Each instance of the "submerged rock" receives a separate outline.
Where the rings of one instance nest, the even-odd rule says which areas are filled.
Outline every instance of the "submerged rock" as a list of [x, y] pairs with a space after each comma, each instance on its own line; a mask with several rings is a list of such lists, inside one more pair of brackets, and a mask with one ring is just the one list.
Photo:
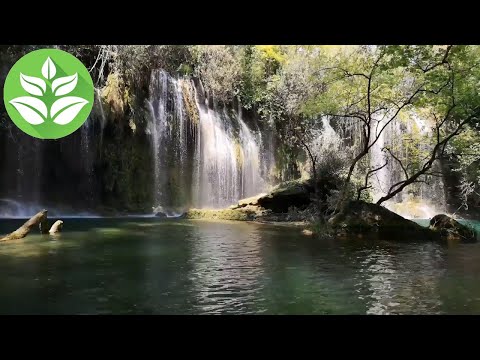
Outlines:
[[167, 215], [162, 206], [152, 207], [154, 213], [156, 217], [162, 218], [166, 218], [167, 216]]
[[363, 237], [366, 235], [385, 240], [397, 240], [401, 241], [416, 240], [436, 240], [440, 238], [437, 233], [397, 214], [381, 206], [375, 204], [362, 201], [350, 201], [342, 212], [330, 219], [329, 223], [337, 236], [350, 236]]
[[477, 242], [476, 235], [474, 230], [460, 223], [454, 219], [444, 214], [438, 214], [431, 219], [429, 228], [436, 232], [440, 234], [443, 239], [448, 240], [467, 242]]
[[313, 231], [308, 229], [304, 229], [302, 232], [303, 235], [310, 236], [314, 235], [314, 232]]

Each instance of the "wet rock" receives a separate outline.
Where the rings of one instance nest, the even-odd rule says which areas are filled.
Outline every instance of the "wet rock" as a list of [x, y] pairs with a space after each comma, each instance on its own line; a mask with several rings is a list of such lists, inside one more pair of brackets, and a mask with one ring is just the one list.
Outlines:
[[460, 241], [463, 242], [477, 242], [476, 235], [474, 230], [460, 223], [454, 219], [444, 214], [438, 214], [431, 219], [429, 228], [438, 233], [439, 233], [442, 238], [446, 240]]
[[397, 214], [381, 206], [374, 204], [361, 201], [350, 201], [343, 211], [331, 218], [328, 222], [338, 237], [363, 237], [376, 238], [384, 240], [395, 240], [399, 241], [418, 240], [439, 240], [440, 238], [437, 233]]
[[277, 213], [287, 212], [290, 207], [302, 208], [307, 206], [311, 203], [310, 195], [312, 191], [312, 188], [307, 181], [297, 180], [293, 180], [278, 185], [269, 193], [259, 197], [256, 201], [257, 205]]
[[158, 207], [153, 207], [153, 213], [154, 213], [156, 217], [162, 218], [166, 218], [167, 216], [167, 215], [162, 206], [156, 206]]
[[303, 231], [302, 229], [302, 234], [307, 236], [311, 236], [315, 234], [314, 233], [313, 231], [308, 229], [304, 229]]

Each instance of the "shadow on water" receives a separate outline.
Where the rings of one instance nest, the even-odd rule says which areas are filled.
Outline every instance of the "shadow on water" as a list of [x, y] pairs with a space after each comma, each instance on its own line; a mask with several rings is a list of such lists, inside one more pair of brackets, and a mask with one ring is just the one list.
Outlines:
[[[423, 242], [399, 243], [384, 241], [321, 240], [301, 235], [300, 229], [247, 223], [195, 221], [173, 219], [161, 220], [154, 218], [105, 218], [101, 219], [69, 219], [62, 233], [55, 237], [32, 234], [22, 240], [0, 244], [0, 314], [200, 314], [208, 313], [219, 314], [399, 314], [480, 313], [480, 285], [476, 280], [480, 274], [480, 246], [476, 244], [449, 246]], [[0, 220], [0, 233], [6, 233], [22, 224], [22, 220]]]

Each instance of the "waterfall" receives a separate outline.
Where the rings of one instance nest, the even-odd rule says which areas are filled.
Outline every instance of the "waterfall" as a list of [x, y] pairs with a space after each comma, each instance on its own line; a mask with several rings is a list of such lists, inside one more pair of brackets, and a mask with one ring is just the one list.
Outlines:
[[199, 112], [200, 122], [198, 130], [199, 134], [198, 138], [200, 143], [200, 167], [199, 178], [194, 180], [198, 182], [199, 196], [196, 200], [196, 206], [201, 207], [223, 207], [231, 204], [236, 200], [240, 199], [241, 195], [241, 184], [239, 180], [237, 162], [242, 163], [244, 154], [239, 143], [234, 140], [231, 128], [227, 126], [231, 119], [225, 117], [226, 114], [211, 110], [207, 106], [199, 105]]
[[93, 201], [94, 193], [93, 195], [94, 178], [93, 169], [94, 156], [93, 147], [93, 137], [92, 133], [91, 124], [92, 120], [90, 115], [80, 129], [81, 135], [81, 157], [85, 171], [86, 182], [85, 191], [87, 198], [86, 200], [90, 203]]
[[67, 137], [56, 140], [42, 140], [31, 137], [23, 133], [14, 126], [6, 122], [5, 126], [10, 126], [2, 140], [7, 155], [0, 164], [0, 172], [8, 174], [3, 180], [0, 189], [0, 217], [28, 217], [34, 215], [39, 209], [47, 208], [50, 214], [78, 214], [80, 210], [90, 209], [98, 203], [94, 165], [96, 159], [98, 138], [102, 134], [103, 128], [99, 130], [96, 120], [100, 111], [94, 111], [80, 128], [73, 134]]
[[[405, 179], [405, 174], [400, 163], [391, 156], [386, 149], [390, 149], [395, 156], [400, 159], [409, 174], [414, 173], [414, 165], [420, 166], [424, 161], [424, 157], [433, 148], [429, 142], [432, 137], [430, 122], [414, 113], [410, 113], [403, 121], [397, 118], [388, 124], [382, 132], [379, 131], [386, 123], [387, 116], [383, 115], [373, 120], [372, 133], [372, 141], [378, 137], [377, 142], [370, 148], [368, 169], [382, 168], [372, 175], [369, 181], [371, 197], [374, 203], [387, 194], [391, 186]], [[437, 175], [426, 177], [423, 182], [410, 185], [393, 198], [383, 203], [385, 207], [407, 218], [430, 218], [436, 214], [446, 212], [446, 204], [443, 179], [440, 173], [440, 164], [435, 164], [432, 170]], [[362, 131], [361, 123], [352, 119], [336, 118], [334, 124], [331, 119], [325, 117], [319, 122], [321, 126], [311, 145], [319, 157], [317, 161], [321, 163], [324, 157], [340, 156], [345, 153], [349, 160], [356, 155], [363, 146]], [[355, 176], [364, 180], [365, 172], [364, 165], [358, 163]]]
[[[202, 208], [219, 208], [232, 205], [242, 198], [255, 195], [267, 189], [266, 175], [267, 171], [266, 163], [274, 156], [264, 151], [264, 144], [259, 131], [254, 131], [243, 118], [241, 107], [235, 111], [224, 106], [215, 105], [210, 108], [202, 86], [186, 79], [172, 77], [162, 70], [154, 70], [152, 74], [149, 91], [150, 95], [147, 103], [151, 116], [148, 131], [151, 139], [154, 174], [154, 192], [155, 211], [160, 211], [168, 215], [174, 215], [180, 213], [190, 206]], [[195, 120], [187, 110], [186, 96], [191, 98], [199, 117]]]
[[[261, 120], [242, 108], [239, 100], [232, 106], [218, 105], [212, 97], [207, 96], [200, 81], [184, 77], [174, 77], [162, 70], [154, 70], [151, 74], [146, 104], [147, 122], [143, 122], [145, 110], [128, 108], [126, 123], [133, 121], [139, 134], [123, 130], [122, 114], [112, 115], [111, 105], [106, 100], [104, 112], [100, 90], [96, 89], [94, 111], [79, 131], [66, 138], [53, 141], [43, 141], [29, 137], [7, 122], [0, 132], [1, 144], [5, 154], [0, 163], [0, 170], [7, 175], [2, 180], [0, 191], [0, 216], [27, 216], [34, 208], [65, 209], [71, 212], [93, 208], [98, 205], [118, 206], [116, 202], [108, 205], [108, 199], [128, 192], [125, 186], [119, 186], [117, 179], [127, 173], [136, 176], [136, 171], [148, 181], [151, 161], [153, 177], [152, 188], [143, 192], [140, 200], [132, 199], [136, 206], [146, 204], [152, 195], [154, 209], [170, 216], [178, 215], [190, 207], [205, 208], [225, 208], [241, 199], [266, 192], [275, 177], [281, 177], [271, 171], [275, 168], [275, 128], [273, 121]], [[391, 186], [405, 178], [404, 169], [384, 149], [391, 149], [408, 168], [410, 174], [422, 163], [422, 156], [431, 149], [431, 125], [428, 120], [412, 113], [405, 118], [393, 120], [380, 135], [384, 119], [379, 118], [374, 130], [379, 136], [369, 155], [358, 164], [355, 175], [356, 180], [364, 178], [366, 167], [379, 168], [388, 160], [388, 164], [370, 178], [370, 193], [374, 201], [386, 194]], [[346, 163], [360, 151], [364, 141], [362, 124], [354, 119], [326, 117], [319, 120], [312, 144], [320, 169], [324, 165]], [[436, 213], [445, 212], [445, 197], [442, 177], [428, 175], [423, 183], [413, 184], [383, 205], [406, 217], [430, 217]], [[135, 157], [136, 165], [132, 167], [124, 153], [116, 158], [117, 139], [126, 139], [129, 151], [137, 146], [142, 150], [127, 153]], [[144, 128], [150, 143], [144, 144]], [[103, 149], [108, 157], [100, 158]], [[102, 171], [111, 176], [104, 179]], [[433, 171], [441, 173], [438, 165]], [[111, 164], [115, 171], [109, 173]]]
[[236, 113], [229, 114], [225, 108], [220, 109], [215, 106], [212, 110], [208, 105], [208, 100], [203, 97], [201, 88], [195, 90], [195, 99], [199, 113], [198, 140], [199, 145], [197, 149], [198, 153], [199, 169], [194, 180], [196, 184], [197, 194], [195, 201], [195, 206], [205, 208], [216, 208], [225, 207], [233, 204], [242, 198], [249, 197], [264, 192], [267, 188], [265, 169], [262, 173], [262, 168], [266, 158], [261, 156], [260, 150], [262, 143], [260, 132], [254, 133], [246, 124], [243, 118], [240, 105]]
[[94, 108], [99, 117], [100, 126], [99, 137], [99, 146], [101, 149], [103, 142], [103, 135], [106, 124], [106, 118], [104, 109], [101, 96], [101, 91], [97, 88], [95, 88]]
[[175, 79], [162, 70], [156, 70], [152, 72], [150, 87], [150, 96], [147, 103], [151, 114], [151, 121], [148, 129], [152, 142], [154, 178], [154, 208], [171, 216], [181, 212], [189, 205], [190, 189], [190, 182], [189, 175], [191, 171], [188, 161], [189, 150], [188, 145], [191, 134], [188, 118], [185, 114], [185, 110], [182, 91], [182, 79]]
[[390, 135], [396, 131], [395, 122], [390, 124], [385, 130], [381, 132], [379, 131], [385, 123], [378, 119], [378, 126], [374, 126], [373, 136], [373, 140], [377, 138], [376, 142], [372, 147], [370, 151], [370, 165], [371, 169], [379, 169], [371, 176], [372, 196], [374, 202], [378, 201], [381, 197], [387, 193], [392, 179], [391, 175], [391, 169], [386, 161], [390, 161], [390, 167], [392, 162], [384, 148], [389, 145], [386, 134]]
[[[403, 121], [397, 118], [387, 125], [382, 133], [380, 129], [385, 125], [385, 117], [375, 120], [374, 133], [378, 135], [378, 140], [372, 147], [370, 153], [370, 169], [380, 168], [388, 161], [387, 165], [375, 172], [370, 181], [372, 187], [371, 192], [374, 202], [386, 195], [392, 186], [406, 178], [404, 170], [399, 162], [391, 156], [386, 149], [390, 149], [401, 162], [409, 175], [415, 172], [415, 164], [423, 164], [425, 156], [433, 149], [428, 140], [432, 138], [431, 129], [428, 121], [414, 113], [410, 113]], [[446, 212], [446, 203], [442, 175], [425, 177], [421, 183], [412, 184], [394, 197], [383, 204], [387, 208], [409, 218], [429, 218], [441, 212]], [[439, 164], [435, 164], [432, 171], [440, 173]]]
[[[386, 202], [385, 206], [391, 210], [396, 212], [405, 217], [414, 218], [430, 218], [439, 213], [443, 213], [447, 212], [446, 205], [445, 186], [441, 172], [440, 165], [437, 161], [430, 172], [434, 173], [435, 175], [424, 176], [421, 183], [411, 185], [392, 199]], [[396, 118], [385, 130], [390, 146], [396, 148], [403, 160], [404, 165], [409, 166], [416, 162], [424, 163], [420, 158], [425, 157], [422, 153], [429, 154], [432, 148], [428, 140], [433, 138], [432, 127], [428, 120], [422, 118], [415, 113], [411, 113], [403, 122]], [[389, 165], [388, 171], [390, 175], [390, 186], [395, 183], [405, 178], [403, 172], [398, 162], [392, 161]], [[407, 172], [412, 172], [408, 167]]]

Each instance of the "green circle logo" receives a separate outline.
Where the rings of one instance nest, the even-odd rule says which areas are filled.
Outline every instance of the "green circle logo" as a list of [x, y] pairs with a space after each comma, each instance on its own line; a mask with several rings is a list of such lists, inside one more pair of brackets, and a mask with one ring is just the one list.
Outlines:
[[12, 121], [24, 132], [31, 136], [41, 139], [58, 139], [69, 135], [78, 129], [86, 120], [92, 109], [94, 98], [94, 87], [90, 74], [83, 64], [73, 55], [58, 49], [41, 49], [29, 53], [17, 61], [8, 74], [4, 87], [4, 101], [6, 109]]

